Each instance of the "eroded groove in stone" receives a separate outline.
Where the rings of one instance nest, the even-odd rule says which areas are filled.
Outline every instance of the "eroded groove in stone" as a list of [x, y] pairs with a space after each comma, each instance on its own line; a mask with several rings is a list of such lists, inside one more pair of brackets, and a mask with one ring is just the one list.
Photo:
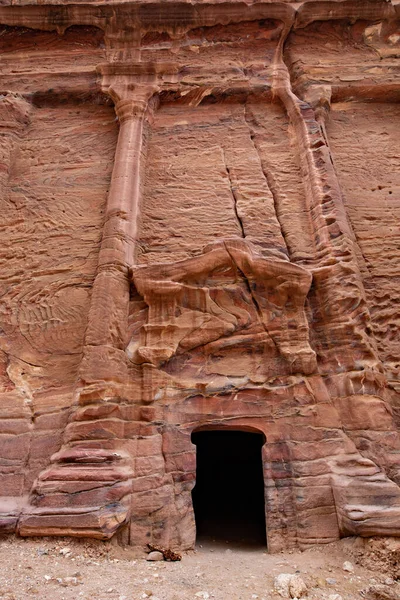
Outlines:
[[335, 540], [344, 535], [400, 535], [399, 415], [397, 285], [398, 126], [396, 108], [400, 93], [398, 59], [400, 36], [398, 6], [389, 2], [237, 2], [152, 3], [142, 1], [35, 4], [1, 5], [0, 167], [3, 304], [0, 415], [1, 530], [26, 535], [74, 535], [107, 539], [117, 533], [125, 543], [186, 549], [194, 546], [196, 534], [191, 493], [196, 480], [196, 450], [190, 439], [193, 430], [229, 428], [261, 434], [268, 549], [273, 550]]

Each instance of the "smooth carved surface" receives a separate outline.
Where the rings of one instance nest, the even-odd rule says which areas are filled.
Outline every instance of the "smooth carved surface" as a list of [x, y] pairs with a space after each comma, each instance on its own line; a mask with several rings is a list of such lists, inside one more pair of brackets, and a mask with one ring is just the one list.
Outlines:
[[262, 449], [268, 546], [272, 550], [332, 541], [346, 535], [400, 535], [400, 424], [398, 322], [398, 265], [399, 145], [399, 3], [354, 0], [323, 2], [153, 2], [130, 0], [115, 2], [35, 2], [1, 2], [0, 168], [2, 299], [0, 422], [0, 530], [28, 535], [77, 535], [106, 539], [117, 533], [124, 543], [184, 549], [194, 546], [196, 533], [191, 494], [196, 478], [196, 453], [190, 437], [193, 430], [231, 428], [264, 433], [266, 442]]

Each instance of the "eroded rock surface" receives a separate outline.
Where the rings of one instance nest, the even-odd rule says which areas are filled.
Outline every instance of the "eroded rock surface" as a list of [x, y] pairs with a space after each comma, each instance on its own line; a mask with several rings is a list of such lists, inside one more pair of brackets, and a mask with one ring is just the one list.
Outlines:
[[196, 533], [191, 494], [196, 478], [196, 450], [190, 439], [193, 430], [229, 428], [264, 433], [266, 441], [262, 449], [268, 547], [273, 550], [336, 540], [342, 536], [400, 535], [400, 488], [398, 286], [399, 125], [399, 5], [391, 2], [199, 2], [41, 2], [26, 1], [1, 4], [0, 177], [2, 212], [2, 296], [0, 429], [1, 529], [27, 536], [56, 534], [108, 538], [116, 534], [126, 543], [180, 550], [193, 547]]

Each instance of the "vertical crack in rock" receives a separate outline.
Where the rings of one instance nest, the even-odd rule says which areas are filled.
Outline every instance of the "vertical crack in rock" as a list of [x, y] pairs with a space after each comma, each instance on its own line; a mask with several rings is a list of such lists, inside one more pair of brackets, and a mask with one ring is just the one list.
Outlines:
[[[256, 135], [254, 127], [248, 114], [249, 110], [246, 102], [244, 108], [244, 118], [249, 130], [249, 136], [259, 161], [261, 171], [272, 196], [276, 218], [280, 228], [280, 232], [285, 244], [287, 255], [290, 256], [286, 237], [282, 221], [280, 218], [280, 191], [271, 169], [268, 165], [268, 168], [265, 167], [265, 159], [262, 157], [259, 146], [256, 140]], [[252, 115], [253, 122], [255, 119], [254, 115]]]
[[233, 210], [239, 227], [241, 231], [242, 236], [243, 240], [246, 236], [244, 227], [243, 222], [239, 214], [238, 209], [238, 199], [236, 191], [236, 187], [235, 187], [231, 177], [230, 169], [227, 164], [225, 152], [224, 148], [221, 148], [221, 151], [223, 159], [224, 166], [229, 183], [229, 187], [231, 194], [233, 202]]

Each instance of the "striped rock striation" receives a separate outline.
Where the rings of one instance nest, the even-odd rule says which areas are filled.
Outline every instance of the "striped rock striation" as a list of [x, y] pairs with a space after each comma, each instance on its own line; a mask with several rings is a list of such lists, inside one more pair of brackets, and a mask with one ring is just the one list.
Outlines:
[[116, 534], [122, 542], [138, 546], [153, 545], [182, 550], [194, 547], [196, 532], [191, 492], [196, 481], [196, 449], [190, 440], [193, 430], [228, 429], [262, 432], [266, 438], [262, 450], [268, 547], [271, 551], [332, 541], [347, 535], [400, 535], [400, 344], [399, 339], [400, 275], [399, 224], [400, 214], [400, 4], [394, 0], [217, 1], [135, 0], [3, 0], [0, 4], [0, 165], [2, 314], [0, 342], [0, 531], [28, 536], [67, 535], [107, 539]]

